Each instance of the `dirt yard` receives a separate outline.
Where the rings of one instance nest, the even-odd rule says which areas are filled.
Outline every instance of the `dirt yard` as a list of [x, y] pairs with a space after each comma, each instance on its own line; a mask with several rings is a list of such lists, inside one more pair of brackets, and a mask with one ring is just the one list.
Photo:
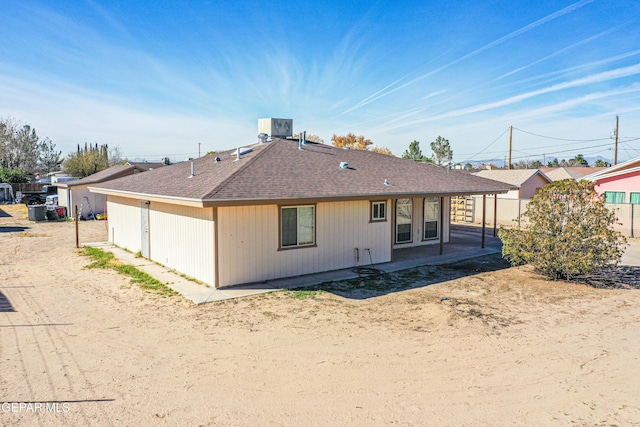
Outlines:
[[[497, 269], [499, 258], [437, 270], [417, 269], [389, 276], [388, 280], [416, 286], [411, 290], [384, 292], [384, 283], [376, 280], [376, 297], [371, 297], [355, 282], [327, 285], [324, 292], [280, 292], [197, 307], [179, 297], [164, 298], [132, 286], [127, 278], [109, 270], [83, 269], [91, 261], [76, 252], [73, 223], [34, 223], [25, 220], [26, 214], [0, 207], [0, 361], [0, 425], [44, 426], [95, 425], [239, 426], [256, 425], [402, 425], [469, 426], [522, 425], [558, 425], [617, 426], [640, 425], [640, 291], [633, 289], [607, 289], [541, 280], [527, 268]], [[107, 231], [103, 222], [81, 222], [81, 241], [105, 240]]]

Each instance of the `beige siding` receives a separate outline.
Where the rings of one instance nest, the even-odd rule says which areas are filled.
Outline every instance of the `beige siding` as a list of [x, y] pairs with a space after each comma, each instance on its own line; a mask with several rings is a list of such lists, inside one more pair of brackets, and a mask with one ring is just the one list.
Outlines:
[[[75, 206], [77, 206], [79, 210], [82, 208], [82, 217], [86, 217], [89, 212], [89, 206], [87, 205], [87, 201], [89, 202], [94, 214], [103, 213], [104, 211], [106, 200], [106, 195], [91, 192], [87, 189], [89, 185], [82, 185], [78, 186], [70, 187], [70, 201], [66, 199], [66, 189], [60, 188], [58, 189], [59, 203], [62, 206], [66, 206], [70, 216], [73, 216], [75, 211]], [[64, 191], [64, 200], [60, 197]], [[64, 201], [65, 204], [61, 203]]]
[[[149, 223], [150, 259], [210, 285], [214, 285], [214, 231], [213, 208], [198, 208], [152, 202], [149, 206]], [[140, 229], [136, 233], [141, 234]]]
[[[412, 227], [412, 242], [396, 244], [392, 248], [397, 249], [434, 244], [439, 244], [439, 239], [435, 239], [423, 240], [424, 220], [424, 198], [413, 198]], [[443, 234], [445, 243], [449, 241], [449, 231], [451, 202], [450, 197], [445, 197], [443, 202], [444, 204], [444, 230]], [[395, 201], [391, 208], [390, 214], [395, 217]], [[394, 224], [393, 235], [393, 242], [395, 242], [395, 226]]]
[[125, 248], [133, 252], [137, 252], [141, 250], [141, 222], [140, 201], [138, 200], [109, 196], [108, 200], [107, 211], [109, 238], [110, 242], [120, 247]]
[[360, 248], [361, 264], [369, 263], [368, 254], [365, 249], [370, 249], [374, 263], [391, 261], [391, 230], [390, 221], [374, 223], [370, 223], [370, 201], [352, 201], [347, 202], [317, 203], [316, 208], [316, 247], [279, 250], [279, 207], [275, 205], [228, 207], [218, 208], [219, 286], [225, 286], [352, 267], [356, 265], [355, 248]]
[[68, 200], [69, 194], [69, 189], [64, 187], [59, 187], [57, 188], [58, 200], [58, 204], [59, 206], [63, 206], [67, 208], [67, 215], [69, 216], [73, 216], [73, 212], [69, 209], [69, 204]]

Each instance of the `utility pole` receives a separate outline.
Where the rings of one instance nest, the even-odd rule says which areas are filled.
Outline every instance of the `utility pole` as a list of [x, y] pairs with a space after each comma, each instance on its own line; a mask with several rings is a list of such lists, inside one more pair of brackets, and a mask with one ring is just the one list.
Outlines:
[[614, 160], [614, 166], [617, 165], [618, 149], [618, 140], [619, 122], [619, 118], [617, 114], [616, 117], [615, 136], [615, 141]]
[[509, 171], [511, 169], [512, 157], [512, 136], [513, 126], [510, 126], [510, 133], [509, 152], [509, 160], [508, 167]]

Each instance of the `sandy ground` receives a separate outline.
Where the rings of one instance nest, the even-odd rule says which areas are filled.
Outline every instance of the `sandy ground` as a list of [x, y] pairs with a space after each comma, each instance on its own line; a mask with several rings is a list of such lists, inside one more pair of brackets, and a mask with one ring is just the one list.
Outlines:
[[[0, 425], [46, 426], [89, 425], [245, 426], [250, 425], [425, 425], [448, 426], [549, 425], [627, 426], [640, 424], [640, 290], [604, 289], [542, 280], [525, 267], [478, 273], [471, 270], [465, 277], [372, 298], [352, 298], [325, 291], [314, 298], [298, 299], [289, 291], [196, 306], [178, 297], [164, 298], [143, 291], [113, 271], [82, 269], [90, 261], [76, 253], [73, 223], [29, 223], [19, 214], [3, 218], [0, 210], [0, 362]], [[88, 242], [106, 238], [103, 222], [82, 222], [81, 239]], [[420, 285], [421, 272], [402, 276]]]

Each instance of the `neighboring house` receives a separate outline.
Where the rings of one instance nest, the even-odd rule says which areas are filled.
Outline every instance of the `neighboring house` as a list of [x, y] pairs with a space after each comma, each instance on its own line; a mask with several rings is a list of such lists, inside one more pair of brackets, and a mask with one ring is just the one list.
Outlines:
[[640, 204], [640, 158], [636, 158], [620, 164], [606, 168], [586, 176], [583, 178], [595, 182], [594, 187], [597, 193], [605, 196], [605, 202], [615, 204], [622, 204], [627, 203], [636, 204]]
[[544, 167], [539, 169], [549, 178], [553, 181], [556, 181], [564, 179], [573, 179], [578, 181], [582, 179], [586, 176], [600, 171], [606, 168], [602, 167], [556, 167], [554, 168]]
[[[506, 194], [498, 194], [496, 200], [492, 197], [488, 199], [484, 217], [485, 222], [506, 225], [513, 225], [515, 220], [520, 226], [521, 216], [526, 210], [528, 203], [538, 190], [551, 182], [551, 179], [538, 169], [491, 169], [472, 173], [476, 176], [501, 182], [509, 185], [510, 189]], [[454, 222], [483, 223], [483, 200], [478, 196], [466, 196], [462, 198], [454, 198], [452, 202], [452, 215]]]
[[92, 185], [90, 191], [107, 197], [108, 221], [108, 238], [110, 242], [215, 287], [222, 287], [352, 267], [361, 264], [388, 262], [392, 260], [394, 249], [442, 243], [449, 240], [449, 198], [454, 195], [505, 193], [510, 186], [435, 166], [366, 151], [340, 149], [329, 145], [274, 138], [271, 142], [260, 143], [244, 149], [228, 151], [140, 174]]
[[513, 199], [531, 199], [538, 190], [552, 181], [548, 176], [538, 169], [495, 169], [491, 170], [484, 170], [474, 174], [480, 177], [494, 180], [508, 184], [515, 188], [503, 195], [498, 196], [498, 198]]
[[86, 177], [79, 180], [65, 182], [57, 184], [58, 190], [58, 205], [66, 207], [68, 216], [73, 217], [75, 213], [74, 209], [76, 205], [81, 211], [81, 217], [85, 219], [89, 216], [91, 211], [94, 214], [104, 213], [106, 204], [106, 196], [99, 194], [89, 192], [88, 187], [92, 185], [154, 169], [165, 165], [162, 163], [132, 162], [124, 165], [116, 165]]

